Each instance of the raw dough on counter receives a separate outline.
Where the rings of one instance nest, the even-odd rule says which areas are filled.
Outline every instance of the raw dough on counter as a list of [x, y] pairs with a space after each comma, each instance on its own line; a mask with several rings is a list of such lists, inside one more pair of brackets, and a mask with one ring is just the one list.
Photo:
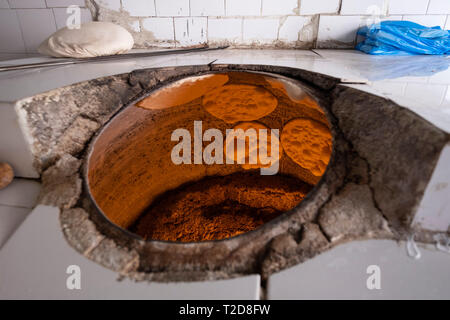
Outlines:
[[78, 29], [69, 29], [65, 27], [59, 30], [53, 34], [40, 45], [38, 49], [39, 53], [55, 57], [62, 57], [83, 58], [119, 54], [124, 53], [130, 50], [134, 44], [133, 36], [124, 28], [118, 25], [108, 22], [89, 22], [84, 24]]

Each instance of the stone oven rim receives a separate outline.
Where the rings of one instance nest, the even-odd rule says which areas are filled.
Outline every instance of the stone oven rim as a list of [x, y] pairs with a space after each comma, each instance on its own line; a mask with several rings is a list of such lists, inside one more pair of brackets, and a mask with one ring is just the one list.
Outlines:
[[[83, 189], [86, 190], [86, 198], [93, 206], [96, 216], [100, 218], [104, 225], [108, 228], [112, 228], [132, 240], [138, 241], [142, 243], [151, 243], [177, 247], [206, 246], [212, 244], [229, 243], [237, 241], [241, 241], [242, 238], [264, 232], [264, 229], [272, 228], [280, 222], [288, 219], [291, 214], [302, 209], [308, 202], [313, 201], [322, 185], [333, 168], [332, 163], [334, 163], [336, 156], [336, 130], [331, 112], [324, 106], [318, 97], [313, 92], [323, 90], [303, 81], [302, 79], [297, 79], [284, 75], [269, 71], [257, 71], [245, 68], [246, 65], [240, 65], [238, 64], [233, 67], [242, 67], [242, 69], [238, 68], [218, 70], [212, 70], [202, 71], [195, 73], [172, 77], [157, 83], [149, 88], [145, 89], [139, 94], [119, 108], [102, 127], [97, 130], [89, 143], [84, 158], [83, 156], [82, 177]], [[315, 101], [324, 113], [328, 122], [332, 136], [332, 150], [329, 162], [324, 173], [312, 189], [298, 205], [270, 221], [250, 231], [224, 239], [186, 242], [179, 242], [163, 240], [146, 240], [134, 233], [113, 223], [99, 207], [90, 190], [89, 177], [89, 161], [97, 140], [106, 129], [121, 112], [154, 93], [171, 85], [181, 80], [211, 74], [231, 73], [233, 72], [241, 72], [265, 75], [276, 78], [280, 78], [295, 82]], [[137, 69], [133, 71], [146, 70], [144, 69]]]

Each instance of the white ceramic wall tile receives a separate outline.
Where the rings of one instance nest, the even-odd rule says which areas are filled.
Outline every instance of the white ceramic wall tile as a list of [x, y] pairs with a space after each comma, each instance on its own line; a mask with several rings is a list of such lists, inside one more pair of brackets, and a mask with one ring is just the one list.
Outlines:
[[450, 226], [450, 199], [448, 195], [450, 194], [450, 166], [448, 165], [450, 162], [450, 144], [447, 144], [441, 153], [441, 154], [430, 181], [426, 188], [424, 196], [419, 206], [416, 214], [412, 225], [431, 230], [440, 231], [448, 231]]
[[64, 8], [69, 6], [76, 5], [82, 7], [86, 6], [85, 5], [85, 0], [45, 0], [46, 2], [47, 7], [51, 8], [52, 7], [64, 7]]
[[141, 0], [122, 0], [122, 9], [130, 14], [130, 16], [141, 16], [139, 17], [148, 16], [156, 16], [155, 3], [153, 0], [150, 1], [146, 0], [145, 1]]
[[429, 0], [390, 0], [389, 3], [389, 14], [425, 14], [427, 11]]
[[275, 15], [290, 15], [297, 14], [298, 12], [298, 6], [299, 2], [296, 0], [286, 0], [282, 1], [276, 0], [262, 0], [262, 15], [270, 16]]
[[429, 27], [439, 26], [442, 28], [444, 28], [446, 22], [447, 16], [445, 15], [404, 15], [402, 20], [410, 21]]
[[249, 44], [256, 43], [263, 44], [272, 42], [277, 39], [278, 28], [280, 23], [279, 19], [259, 18], [244, 18], [243, 25], [243, 42]]
[[30, 213], [31, 209], [27, 208], [23, 208], [0, 205], [0, 250], [6, 242], [20, 225], [25, 219], [28, 214]]
[[362, 17], [358, 16], [334, 16], [320, 15], [317, 43], [318, 48], [328, 47], [329, 48], [346, 48], [353, 47], [356, 37], [356, 33], [362, 21]]
[[36, 51], [38, 46], [49, 36], [56, 31], [56, 26], [55, 19], [53, 14], [52, 9], [17, 9], [18, 14], [20, 23], [22, 30], [26, 48], [27, 51], [30, 52]]
[[[270, 277], [268, 283], [268, 299], [450, 299], [450, 278], [447, 273], [450, 268], [450, 258], [448, 254], [432, 249], [421, 249], [422, 256], [418, 261], [407, 256], [404, 242], [400, 244], [389, 240], [370, 240], [366, 241], [356, 241], [338, 246], [297, 266], [281, 272]], [[373, 269], [368, 269], [369, 265], [379, 271], [380, 289], [368, 289], [367, 283], [370, 276], [375, 277]]]
[[399, 21], [403, 20], [403, 16], [399, 15], [388, 15], [390, 16], [381, 17], [380, 20], [382, 21], [386, 21], [390, 20], [395, 21]]
[[100, 6], [111, 10], [118, 11], [120, 10], [121, 6], [121, 0], [95, 0], [96, 3]]
[[142, 20], [142, 27], [144, 31], [150, 31], [156, 40], [169, 40], [174, 41], [174, 25], [173, 18], [146, 18]]
[[28, 208], [33, 208], [35, 204], [40, 191], [40, 183], [34, 180], [28, 179], [15, 178], [12, 183], [5, 188], [0, 190], [0, 205]]
[[360, 14], [370, 14], [374, 13], [387, 14], [387, 6], [384, 4], [388, 2], [384, 0], [342, 0], [342, 3], [340, 13], [341, 15]]
[[190, 15], [189, 4], [189, 0], [155, 0], [156, 10], [157, 17], [158, 16], [188, 16]]
[[0, 0], [0, 9], [2, 9], [9, 8], [9, 4], [7, 0]]
[[45, 0], [9, 0], [10, 7], [13, 8], [46, 8], [46, 5]]
[[[285, 41], [298, 41], [300, 36], [299, 33], [305, 25], [311, 23], [311, 17], [297, 16], [288, 16], [279, 29], [278, 36], [278, 40]], [[300, 40], [305, 41], [307, 39], [300, 39]], [[300, 35], [306, 37], [309, 35]], [[308, 37], [312, 38], [312, 34]]]
[[175, 39], [178, 45], [183, 46], [199, 44], [207, 42], [207, 17], [191, 17], [189, 18], [174, 18], [175, 34]]
[[[67, 8], [52, 8], [55, 19], [57, 29], [60, 29], [67, 26], [67, 20], [70, 15], [72, 15], [72, 12], [68, 13], [66, 12]], [[93, 20], [92, 19], [92, 18], [90, 10], [86, 8], [81, 8], [80, 10], [81, 18], [80, 16], [81, 23], [85, 23]]]
[[430, 0], [427, 13], [430, 14], [450, 14], [450, 1], [446, 0]]
[[23, 40], [20, 26], [18, 16], [16, 10], [7, 10], [0, 10], [0, 52], [8, 53], [9, 52], [25, 52], [25, 47], [24, 40]]
[[208, 18], [208, 41], [223, 41], [238, 42], [242, 40], [242, 30], [243, 18]]
[[225, 16], [225, 0], [190, 0], [190, 16]]
[[[62, 234], [58, 216], [58, 209], [50, 207], [38, 206], [27, 218], [0, 251], [0, 278], [2, 282], [0, 289], [0, 299], [10, 299], [14, 298], [27, 299], [193, 299], [257, 299], [259, 295], [259, 274], [230, 280], [183, 283], [152, 283], [142, 282], [138, 283], [125, 279], [117, 282], [118, 275], [85, 258], [67, 244]], [[66, 281], [68, 276], [66, 272], [68, 265], [78, 265], [81, 270], [81, 290], [66, 290]]]
[[238, 0], [226, 0], [226, 16], [259, 16], [261, 13], [261, 0], [244, 0], [246, 1]]
[[[290, 17], [299, 15], [308, 17], [317, 14], [333, 15], [335, 18], [320, 17], [322, 21], [334, 19], [332, 27], [322, 26], [319, 40], [317, 38], [318, 48], [348, 48], [353, 45], [348, 40], [351, 36], [349, 29], [352, 22], [349, 16], [364, 15], [375, 13], [374, 6], [380, 9], [380, 14], [387, 14], [398, 17], [405, 15], [405, 19], [413, 19], [420, 23], [439, 25], [450, 30], [450, 22], [443, 21], [443, 16], [450, 13], [450, 0], [319, 0], [244, 0], [100, 0], [94, 0], [100, 7], [117, 11], [124, 10], [124, 14], [129, 14], [136, 17], [189, 17], [234, 17], [255, 18], [262, 15], [271, 18], [266, 21], [268, 25], [264, 29], [271, 28], [273, 16], [279, 17], [287, 21], [295, 21]], [[49, 35], [49, 25], [53, 19], [49, 18], [45, 24], [39, 24], [40, 28], [25, 28], [24, 36], [19, 36], [20, 29], [11, 27], [5, 28], [0, 28], [0, 40], [8, 39], [10, 41], [0, 41], [0, 53], [17, 51], [22, 52], [33, 52], [38, 42], [42, 41], [42, 34]], [[64, 8], [71, 5], [85, 6], [85, 0], [10, 0], [12, 7], [23, 8], [47, 8]], [[54, 10], [57, 28], [63, 26], [62, 10]], [[129, 30], [140, 32], [140, 26], [136, 20], [130, 20]], [[230, 42], [236, 42], [235, 27], [230, 30]], [[0, 0], [0, 8], [9, 8], [8, 0]], [[283, 39], [296, 39], [297, 35], [286, 35], [280, 30]], [[26, 37], [26, 49], [20, 49], [21, 37]], [[266, 46], [271, 35], [257, 40]], [[82, 20], [89, 21], [87, 9], [83, 11]], [[298, 29], [288, 23], [284, 30]], [[220, 32], [220, 38], [224, 38], [226, 31]], [[39, 18], [31, 18], [32, 25]], [[219, 34], [216, 27], [211, 34]], [[34, 40], [34, 34], [39, 34], [38, 40]], [[167, 43], [160, 43], [161, 46], [167, 46]], [[41, 32], [41, 28], [48, 29]], [[340, 10], [340, 15], [335, 15]], [[148, 43], [152, 42], [150, 37]]]
[[339, 9], [340, 5], [340, 0], [324, 0], [320, 1], [314, 0], [302, 0], [300, 3], [300, 14], [304, 15], [315, 14], [321, 14], [325, 13], [330, 14], [337, 13]]

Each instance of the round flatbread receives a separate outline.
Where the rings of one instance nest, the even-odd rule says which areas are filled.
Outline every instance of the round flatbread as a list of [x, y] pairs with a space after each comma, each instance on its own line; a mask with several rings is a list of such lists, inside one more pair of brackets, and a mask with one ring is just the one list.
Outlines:
[[281, 135], [281, 144], [287, 155], [296, 163], [309, 171], [316, 176], [320, 176], [324, 173], [330, 159], [332, 147], [332, 137], [329, 128], [323, 124], [317, 121], [309, 119], [302, 118], [292, 120], [285, 125]]
[[202, 96], [208, 92], [222, 86], [229, 81], [229, 77], [225, 74], [209, 74], [195, 77], [191, 77], [177, 81], [166, 87], [164, 87], [137, 103], [136, 106], [148, 109], [163, 109], [184, 104], [194, 100]]
[[[271, 132], [269, 128], [258, 122], [242, 122], [233, 127], [234, 130], [242, 129], [245, 133], [249, 129], [254, 129], [256, 133], [256, 143], [250, 143], [250, 139], [244, 135], [235, 137], [227, 135], [224, 146], [224, 153], [230, 160], [232, 157], [235, 163], [245, 162], [241, 165], [245, 170], [260, 168], [270, 167], [271, 163], [263, 164], [259, 156], [260, 152], [268, 156], [271, 156], [271, 148], [272, 144], [271, 137]], [[267, 143], [262, 143], [259, 130], [261, 129], [266, 129], [267, 137]], [[256, 153], [257, 159], [256, 163], [250, 163], [250, 155], [252, 151]], [[234, 142], [234, 152], [232, 154], [234, 158], [227, 154], [227, 149], [232, 147]], [[238, 144], [239, 140], [245, 144], [245, 150], [238, 150]], [[278, 161], [280, 158], [282, 153], [282, 149], [278, 140]]]
[[203, 98], [203, 106], [212, 115], [228, 123], [234, 123], [242, 121], [250, 121], [259, 119], [271, 113], [278, 106], [278, 101], [269, 91], [262, 87], [252, 85], [236, 84], [230, 84], [218, 88], [207, 93]]

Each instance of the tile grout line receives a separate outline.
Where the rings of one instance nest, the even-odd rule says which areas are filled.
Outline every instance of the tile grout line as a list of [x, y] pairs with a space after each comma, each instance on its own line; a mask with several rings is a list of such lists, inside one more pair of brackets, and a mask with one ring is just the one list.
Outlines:
[[[33, 210], [34, 206], [32, 207], [24, 206], [16, 205], [12, 205], [1, 203], [0, 202], [0, 207], [16, 208], [23, 209], [28, 209]], [[1, 216], [1, 212], [0, 214]]]
[[430, 6], [431, 0], [428, 0], [427, 7], [425, 13], [425, 15], [428, 15], [429, 8]]
[[[16, 9], [12, 9], [10, 10], [14, 10], [19, 26], [22, 39], [23, 46], [25, 51], [25, 53], [29, 53], [25, 41], [25, 39], [22, 24], [20, 20], [19, 15]], [[10, 3], [9, 6], [11, 7]]]

